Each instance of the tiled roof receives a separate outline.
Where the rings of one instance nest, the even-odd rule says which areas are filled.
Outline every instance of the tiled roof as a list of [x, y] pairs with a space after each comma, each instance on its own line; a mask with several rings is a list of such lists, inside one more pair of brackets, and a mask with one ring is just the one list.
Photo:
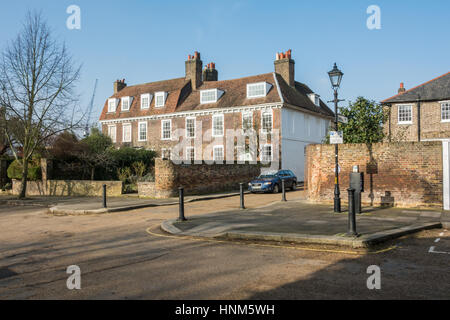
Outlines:
[[398, 94], [392, 97], [382, 101], [382, 103], [393, 103], [412, 102], [417, 101], [420, 95], [420, 100], [424, 101], [441, 100], [450, 99], [450, 72], [447, 73], [429, 81], [406, 91], [404, 93]]
[[[177, 112], [201, 110], [215, 108], [213, 109], [276, 103], [281, 103], [280, 93], [282, 95], [284, 102], [297, 107], [326, 116], [333, 116], [333, 113], [322, 100], [319, 108], [306, 95], [314, 92], [304, 84], [296, 82], [294, 88], [288, 85], [280, 75], [275, 73], [267, 73], [254, 76], [228, 80], [214, 81], [206, 81], [196, 90], [192, 90], [191, 81], [180, 78], [126, 87], [109, 98], [119, 98], [129, 96], [134, 98], [129, 111], [121, 111], [121, 106], [119, 103], [114, 113], [108, 113], [108, 100], [106, 100], [100, 119], [101, 120], [108, 120], [124, 118], [129, 118]], [[155, 100], [154, 95], [149, 109], [140, 110], [140, 94], [149, 93], [153, 94], [160, 91], [168, 92], [165, 108], [154, 108]], [[265, 97], [248, 99], [247, 97], [247, 84], [251, 83], [264, 82], [270, 83], [271, 88]], [[217, 88], [225, 92], [216, 103], [200, 104], [200, 90], [213, 89]], [[276, 76], [279, 86], [281, 92], [278, 92], [278, 87], [273, 75]]]

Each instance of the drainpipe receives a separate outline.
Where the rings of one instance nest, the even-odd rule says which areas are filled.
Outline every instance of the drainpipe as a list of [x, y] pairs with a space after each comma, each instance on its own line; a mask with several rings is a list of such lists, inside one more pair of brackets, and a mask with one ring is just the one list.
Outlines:
[[417, 131], [418, 137], [418, 142], [422, 141], [421, 140], [421, 108], [420, 95], [418, 95], [417, 102], [417, 107], [418, 117], [417, 115], [418, 127]]
[[388, 130], [388, 141], [391, 142], [391, 114], [392, 104], [388, 104], [389, 112], [388, 117], [389, 115]]

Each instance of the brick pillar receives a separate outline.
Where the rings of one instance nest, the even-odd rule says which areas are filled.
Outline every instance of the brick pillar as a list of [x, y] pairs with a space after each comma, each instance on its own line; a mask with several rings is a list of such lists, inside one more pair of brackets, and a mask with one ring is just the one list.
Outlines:
[[0, 159], [0, 188], [3, 188], [6, 184], [8, 182], [7, 171], [8, 165], [8, 161], [5, 159]]
[[41, 165], [42, 179], [43, 181], [50, 180], [53, 178], [53, 160], [44, 158], [41, 158]]

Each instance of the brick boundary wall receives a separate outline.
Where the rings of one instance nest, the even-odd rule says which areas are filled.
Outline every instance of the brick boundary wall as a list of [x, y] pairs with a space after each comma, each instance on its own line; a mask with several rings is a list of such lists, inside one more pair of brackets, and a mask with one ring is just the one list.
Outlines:
[[240, 182], [247, 183], [252, 179], [259, 175], [261, 171], [261, 165], [257, 164], [192, 164], [175, 164], [169, 160], [155, 159], [155, 180], [154, 185], [151, 183], [138, 183], [139, 195], [146, 197], [165, 198], [178, 195], [178, 186], [183, 186], [185, 194], [203, 194], [233, 190], [238, 190]]
[[[79, 180], [41, 180], [39, 181], [27, 181], [27, 188], [26, 192], [27, 196], [102, 196], [103, 192], [103, 184], [107, 184], [107, 196], [120, 196], [122, 193], [122, 181], [101, 181]], [[22, 184], [20, 180], [13, 180], [12, 189], [12, 195], [19, 195]]]
[[[429, 142], [376, 143], [372, 145], [372, 154], [375, 162], [370, 163], [370, 154], [368, 148], [365, 144], [345, 144], [339, 145], [340, 182], [341, 201], [346, 204], [348, 199], [349, 175], [353, 165], [359, 165], [360, 172], [364, 172], [364, 192], [362, 198], [363, 204], [371, 204], [370, 186], [373, 185], [373, 205], [392, 205], [400, 207], [442, 207], [443, 201], [443, 175], [442, 142]], [[323, 145], [313, 144], [306, 147], [305, 176], [305, 185], [308, 197], [310, 201], [332, 203], [334, 196], [334, 145]]]

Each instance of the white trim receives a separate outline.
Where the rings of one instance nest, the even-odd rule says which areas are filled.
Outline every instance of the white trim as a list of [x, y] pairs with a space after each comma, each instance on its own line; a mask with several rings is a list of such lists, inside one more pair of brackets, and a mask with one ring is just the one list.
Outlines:
[[243, 132], [245, 131], [244, 126], [244, 115], [250, 115], [251, 119], [251, 124], [250, 129], [253, 129], [253, 125], [254, 121], [253, 116], [253, 112], [251, 111], [243, 111], [245, 112], [241, 112], [241, 127]]
[[264, 130], [263, 123], [263, 115], [267, 113], [271, 113], [271, 121], [272, 125], [270, 131], [267, 132], [272, 132], [274, 128], [274, 119], [273, 110], [270, 111], [272, 112], [268, 111], [261, 111], [261, 130], [262, 132], [266, 132], [268, 131]]
[[265, 159], [264, 160], [262, 156], [260, 157], [260, 161], [268, 162], [272, 162], [273, 160], [274, 151], [273, 153], [274, 149], [273, 151], [273, 145], [271, 144], [265, 143], [267, 144], [263, 144], [262, 147], [260, 151], [261, 151], [261, 155], [265, 155], [264, 154], [264, 149], [268, 146], [270, 146], [271, 153], [270, 160]]
[[[200, 91], [200, 104], [206, 104], [215, 103], [220, 99], [224, 92], [223, 90], [220, 90], [216, 88], [215, 89], [211, 89], [203, 90]], [[204, 101], [203, 96], [203, 94], [208, 93], [210, 92], [214, 92], [214, 96], [215, 96], [213, 101]]]
[[450, 118], [448, 119], [442, 119], [442, 114], [443, 116], [442, 110], [443, 104], [449, 104], [450, 106], [450, 100], [446, 100], [448, 101], [441, 101], [437, 102], [440, 104], [440, 113], [441, 123], [446, 123], [450, 122]]
[[[146, 121], [141, 121], [139, 122], [138, 123], [138, 141], [147, 141], [148, 137], [148, 122]], [[145, 140], [143, 139], [141, 139], [141, 124], [145, 124], [146, 130], [146, 135]]]
[[[185, 155], [185, 160], [193, 161], [197, 160], [196, 159], [195, 147], [191, 146], [187, 146], [185, 150], [186, 154]], [[189, 151], [193, 150], [194, 151], [194, 155], [193, 159], [190, 158], [190, 154], [191, 152]]]
[[[139, 107], [143, 110], [146, 110], [150, 108], [151, 103], [152, 99], [152, 94], [148, 93], [144, 94], [141, 94], [140, 99], [141, 99], [140, 102], [141, 106]], [[143, 100], [144, 98], [148, 98], [148, 106], [144, 108], [143, 105]]]
[[[99, 120], [99, 123], [104, 124], [113, 123], [130, 122], [144, 120], [153, 120], [168, 119], [191, 116], [200, 116], [218, 114], [224, 114], [240, 112], [248, 111], [269, 110], [274, 109], [278, 109], [282, 108], [282, 104], [277, 104], [271, 103], [269, 104], [265, 104], [250, 106], [244, 106], [224, 108], [213, 108], [195, 111], [176, 112], [164, 114], [142, 116], [138, 117], [120, 118], [104, 120]], [[317, 116], [321, 116], [318, 113]]]
[[450, 149], [450, 142], [448, 141], [442, 141], [443, 159], [443, 209], [446, 210], [450, 210], [450, 153], [449, 155]]
[[[215, 145], [213, 148], [213, 161], [224, 161], [225, 159], [225, 155], [224, 146], [222, 145]], [[216, 158], [216, 154], [215, 150], [220, 148], [221, 150], [222, 148], [222, 158], [221, 160], [217, 160]]]
[[[397, 109], [397, 124], [403, 125], [404, 124], [408, 125], [409, 124], [413, 124], [413, 104], [398, 104], [396, 105]], [[405, 107], [408, 106], [411, 108], [411, 120], [409, 121], [400, 121], [399, 117], [400, 113], [399, 111], [400, 107]]]
[[[195, 117], [190, 116], [185, 118], [185, 137], [189, 139], [194, 139], [196, 136], [196, 117]], [[188, 130], [187, 121], [190, 120], [194, 120], [194, 135], [192, 136], [188, 136], [188, 132], [187, 128]]]
[[[123, 123], [122, 126], [122, 142], [127, 143], [132, 142], [132, 124], [130, 123]], [[129, 130], [130, 135], [129, 136], [129, 140], [125, 140], [125, 129], [123, 128], [128, 127], [129, 127], [130, 132]]]
[[[171, 119], [165, 119], [161, 120], [161, 140], [172, 140], [172, 123]], [[164, 123], [168, 123], [166, 122], [170, 123], [170, 137], [168, 138], [164, 138]]]
[[[112, 113], [116, 112], [119, 101], [119, 99], [115, 98], [112, 98], [108, 99], [108, 113]], [[114, 110], [111, 110], [110, 105], [112, 101], [114, 104]]]
[[[263, 97], [267, 96], [267, 95], [270, 90], [272, 86], [272, 85], [264, 81], [262, 82], [252, 83], [248, 83], [247, 86], [247, 96], [246, 94], [247, 99], [251, 99]], [[257, 86], [260, 85], [264, 85], [264, 94], [261, 94], [253, 96], [249, 96], [249, 87], [253, 86]]]
[[[212, 137], [223, 137], [224, 135], [225, 130], [224, 115], [222, 114], [217, 114], [212, 116]], [[222, 134], [219, 135], [215, 134], [214, 133], [214, 119], [216, 118], [221, 118], [222, 120]]]
[[[156, 92], [155, 95], [155, 108], [160, 108], [164, 107], [166, 102], [167, 96], [167, 92]], [[163, 104], [161, 105], [157, 105], [157, 101], [159, 96], [162, 96], [163, 98]]]
[[[121, 111], [130, 111], [131, 105], [132, 100], [130, 96], [126, 96], [121, 98]], [[124, 101], [128, 102], [128, 108], [126, 109], [124, 109]]]
[[[113, 143], [116, 143], [117, 141], [117, 128], [115, 124], [113, 125], [108, 125], [108, 135], [111, 139]], [[110, 129], [113, 128], [114, 128], [114, 137], [115, 138], [111, 137]]]
[[274, 80], [276, 85], [277, 90], [281, 103], [284, 103], [284, 99], [282, 95], [278, 80], [277, 81], [276, 73], [273, 73]]

